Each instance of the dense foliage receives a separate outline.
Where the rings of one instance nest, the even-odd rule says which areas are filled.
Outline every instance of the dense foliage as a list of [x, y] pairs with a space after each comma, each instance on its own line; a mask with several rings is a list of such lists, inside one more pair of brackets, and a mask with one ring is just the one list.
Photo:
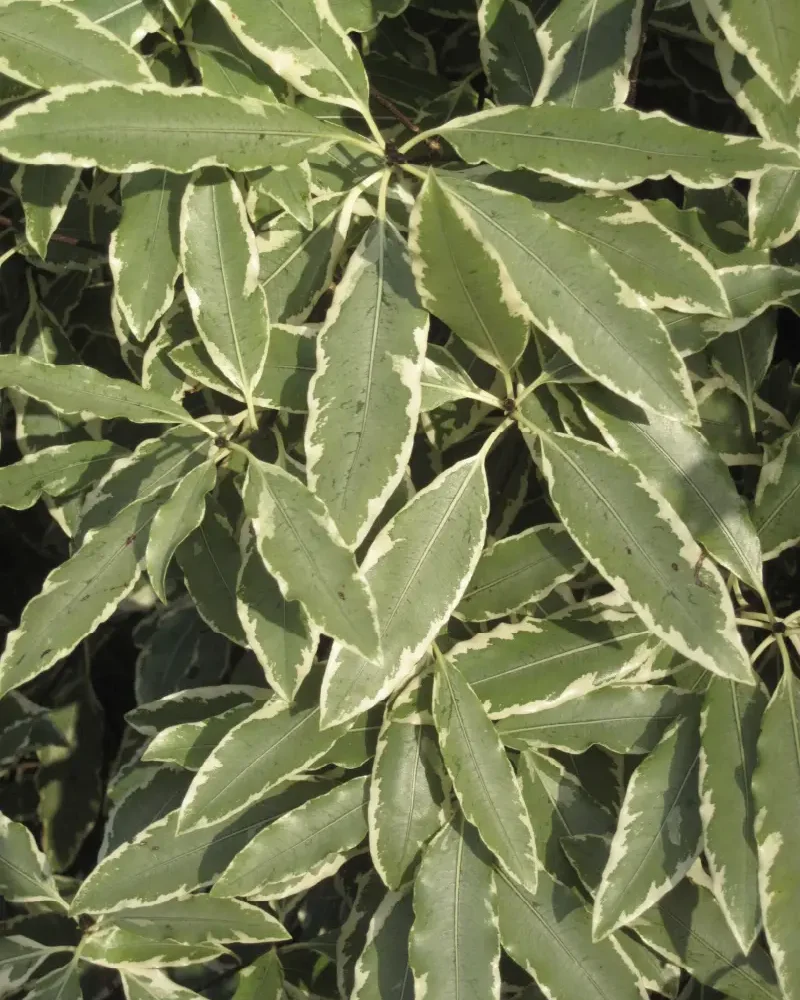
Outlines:
[[0, 995], [42, 1000], [280, 1000], [635, 1000], [640, 997], [800, 1000], [800, 816], [800, 374], [800, 4], [791, 0], [5, 0], [0, 3], [0, 191], [3, 616], [8, 633], [0, 668]]

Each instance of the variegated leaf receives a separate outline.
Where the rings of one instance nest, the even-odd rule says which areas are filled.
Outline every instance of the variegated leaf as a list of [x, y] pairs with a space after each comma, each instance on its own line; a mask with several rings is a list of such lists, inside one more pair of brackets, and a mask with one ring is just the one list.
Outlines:
[[773, 559], [800, 539], [800, 505], [796, 499], [800, 491], [800, 430], [793, 430], [781, 440], [775, 453], [763, 467], [759, 478], [753, 510], [753, 518], [766, 559]]
[[483, 67], [491, 86], [496, 104], [532, 104], [540, 84], [543, 67], [542, 53], [535, 33], [536, 25], [534, 14], [535, 5], [526, 0], [482, 0], [478, 9], [478, 23], [480, 34], [480, 52]]

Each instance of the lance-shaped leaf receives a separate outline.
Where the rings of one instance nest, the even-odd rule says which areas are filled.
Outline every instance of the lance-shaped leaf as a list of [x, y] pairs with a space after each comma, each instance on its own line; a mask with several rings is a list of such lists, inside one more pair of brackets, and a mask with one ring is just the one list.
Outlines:
[[493, 718], [501, 718], [544, 709], [585, 696], [592, 690], [621, 680], [648, 656], [652, 643], [651, 634], [636, 616], [582, 618], [577, 615], [543, 621], [528, 620], [515, 625], [502, 624], [488, 633], [481, 633], [454, 646], [449, 655]]
[[617, 1000], [635, 1000], [639, 995], [633, 975], [610, 941], [592, 942], [591, 914], [577, 894], [544, 872], [540, 872], [537, 893], [533, 895], [518, 886], [501, 873], [496, 877], [500, 932], [503, 948], [517, 964], [521, 965], [546, 991], [546, 995], [563, 1000], [575, 997], [597, 1000], [613, 997]]
[[269, 168], [249, 175], [248, 211], [256, 223], [263, 215], [272, 214], [276, 203], [305, 228], [310, 229], [313, 224], [312, 193], [312, 177], [309, 163], [305, 161], [292, 168], [286, 167]]
[[271, 949], [258, 957], [255, 961], [241, 970], [236, 991], [234, 995], [234, 1000], [283, 1000], [286, 995], [283, 989], [283, 970], [276, 950]]
[[237, 0], [232, 4], [222, 0], [212, 0], [234, 34], [247, 49], [270, 66], [275, 72], [302, 93], [319, 100], [339, 104], [362, 111], [368, 110], [369, 88], [365, 71], [357, 50], [331, 12], [328, 0], [318, 0], [289, 8], [280, 0]]
[[214, 899], [205, 893], [147, 907], [117, 911], [113, 918], [113, 925], [146, 938], [158, 940], [169, 938], [185, 944], [223, 943], [252, 944], [289, 939], [290, 935], [277, 919], [266, 911], [243, 901], [231, 899]]
[[456, 611], [457, 616], [467, 621], [483, 621], [502, 617], [544, 597], [557, 586], [575, 576], [586, 564], [585, 559], [564, 528], [558, 524], [544, 524], [497, 541], [483, 553], [465, 593]]
[[268, 695], [264, 688], [247, 685], [222, 684], [182, 690], [149, 703], [141, 704], [125, 714], [126, 723], [145, 736], [155, 736], [166, 728], [188, 722], [202, 721], [235, 706], [250, 703]]
[[109, 441], [77, 441], [70, 444], [56, 445], [26, 454], [20, 461], [3, 468], [0, 478], [0, 505], [21, 511], [32, 506], [42, 495], [55, 496], [82, 492], [105, 473], [117, 458], [125, 454], [120, 447]]
[[39, 850], [32, 836], [26, 827], [0, 814], [0, 891], [8, 901], [23, 903], [42, 903], [60, 908], [65, 907], [54, 881], [46, 858]]
[[433, 712], [442, 755], [464, 815], [477, 827], [483, 841], [494, 853], [502, 867], [521, 885], [535, 889], [537, 875], [534, 836], [517, 780], [502, 743], [478, 698], [456, 668], [441, 659], [434, 681]]
[[[680, 718], [694, 700], [691, 695], [668, 686], [630, 684], [611, 686], [587, 693], [551, 708], [501, 719], [496, 729], [506, 746], [517, 748], [543, 746], [557, 748], [569, 753], [580, 754], [596, 744], [621, 754], [644, 754], [654, 749], [667, 727]], [[749, 691], [740, 685], [733, 685], [739, 689]]]
[[700, 813], [703, 826], [705, 854], [709, 865], [714, 893], [744, 954], [749, 954], [760, 928], [760, 915], [758, 895], [758, 865], [754, 826], [755, 808], [751, 784], [756, 764], [757, 744], [767, 697], [762, 687], [749, 688], [721, 679], [713, 679], [705, 693], [700, 727], [701, 747], [699, 762]]
[[369, 806], [369, 829], [370, 849], [374, 865], [384, 882], [393, 890], [406, 883], [412, 874], [422, 848], [440, 827], [443, 820], [444, 795], [442, 762], [430, 727], [411, 725], [393, 721], [392, 713], [387, 713], [378, 741], [372, 772]]
[[188, 184], [181, 209], [180, 226], [181, 264], [187, 296], [197, 329], [212, 360], [225, 377], [242, 392], [252, 419], [254, 391], [264, 367], [269, 339], [269, 321], [266, 298], [258, 282], [259, 256], [254, 235], [247, 216], [243, 198], [234, 180], [218, 170], [209, 170]]
[[380, 643], [376, 621], [375, 602], [369, 586], [348, 550], [322, 501], [289, 473], [251, 457], [243, 494], [246, 511], [252, 520], [259, 552], [286, 600], [302, 600], [311, 622], [358, 655], [368, 656], [370, 664], [380, 656]]
[[421, 410], [426, 412], [448, 402], [466, 398], [473, 399], [501, 408], [501, 401], [479, 387], [462, 366], [448, 350], [439, 345], [428, 343], [423, 364], [421, 378]]
[[593, 443], [549, 432], [542, 440], [543, 465], [555, 507], [567, 529], [592, 562], [655, 635], [709, 671], [745, 683], [754, 683], [749, 659], [736, 629], [733, 608], [720, 574], [713, 564], [702, 563], [702, 550], [664, 497], [627, 461]]
[[139, 968], [184, 967], [207, 963], [228, 951], [223, 945], [211, 943], [186, 944], [170, 939], [154, 940], [140, 936], [127, 929], [103, 923], [94, 928], [82, 943], [81, 954], [86, 960], [102, 967], [115, 968], [121, 965]]
[[653, 752], [639, 765], [628, 783], [610, 853], [596, 897], [593, 914], [593, 933], [595, 940], [600, 940], [622, 925], [629, 923], [659, 900], [687, 873], [701, 849], [701, 830], [697, 782], [699, 747], [699, 737], [696, 713], [691, 713], [671, 727]]
[[94, 23], [99, 23], [128, 44], [134, 46], [148, 33], [158, 31], [160, 24], [154, 13], [148, 6], [145, 0], [138, 0], [134, 3], [127, 3], [122, 6], [117, 5], [115, 0], [72, 0], [73, 6], [82, 12]]
[[763, 466], [759, 479], [753, 511], [753, 518], [766, 559], [772, 559], [800, 540], [800, 504], [797, 499], [800, 494], [800, 430], [794, 430], [783, 438], [775, 455]]
[[178, 403], [132, 382], [108, 377], [98, 370], [80, 365], [55, 365], [38, 361], [24, 355], [6, 355], [0, 357], [0, 388], [12, 388], [47, 404], [58, 412], [88, 414], [105, 419], [122, 418], [141, 423], [181, 423], [190, 421], [189, 416]]
[[487, 162], [501, 170], [523, 168], [544, 173], [576, 185], [609, 190], [627, 188], [647, 178], [671, 177], [689, 187], [704, 188], [721, 187], [738, 176], [751, 178], [770, 165], [798, 168], [800, 160], [795, 152], [738, 135], [727, 135], [685, 125], [659, 111], [646, 113], [625, 107], [603, 109], [562, 107], [553, 103], [531, 108], [497, 108], [457, 118], [437, 130], [468, 163]]
[[164, 728], [155, 735], [142, 754], [142, 761], [156, 761], [173, 763], [187, 769], [197, 771], [219, 745], [222, 739], [230, 733], [234, 727], [251, 716], [261, 706], [251, 703], [243, 702], [200, 721], [181, 723]]
[[305, 891], [340, 868], [351, 852], [367, 835], [367, 777], [357, 777], [343, 783], [282, 816], [255, 837], [233, 860], [212, 889], [212, 897], [242, 896], [258, 899], [275, 899]]
[[0, 11], [0, 41], [2, 48], [0, 67], [4, 73], [37, 89], [46, 90], [69, 84], [88, 84], [97, 81], [114, 81], [121, 84], [135, 84], [152, 79], [144, 60], [133, 50], [105, 28], [92, 22], [68, 4], [53, 5], [45, 0], [8, 0]]
[[54, 92], [17, 110], [0, 124], [0, 152], [17, 162], [81, 167], [98, 166], [113, 172], [138, 172], [157, 169], [186, 174], [202, 166], [226, 166], [234, 170], [256, 170], [267, 164], [293, 164], [306, 158], [311, 150], [322, 149], [347, 135], [341, 128], [320, 121], [298, 109], [246, 99], [231, 99], [197, 88], [173, 88], [154, 83], [124, 87], [106, 83], [57, 88]]
[[750, 223], [750, 243], [756, 250], [782, 246], [793, 238], [800, 228], [800, 170], [788, 170], [777, 168], [769, 168], [752, 180], [748, 199]]
[[285, 785], [233, 822], [225, 822], [185, 833], [177, 830], [178, 809], [152, 823], [129, 843], [125, 843], [103, 859], [81, 886], [72, 903], [72, 913], [108, 913], [185, 898], [188, 893], [212, 883], [253, 836], [276, 818], [319, 792], [319, 783], [305, 781]]
[[800, 787], [800, 726], [800, 685], [788, 665], [764, 714], [761, 734], [758, 740], [758, 763], [753, 782], [753, 792], [757, 809], [756, 834], [758, 849], [760, 896], [764, 927], [783, 996], [792, 996], [800, 987], [800, 964], [798, 953], [792, 942], [793, 909], [797, 896], [798, 875], [796, 861], [800, 823], [798, 816], [798, 791]]
[[195, 1000], [199, 995], [192, 990], [178, 984], [165, 973], [158, 969], [148, 969], [143, 967], [122, 965], [119, 972], [126, 1000]]
[[469, 996], [497, 1000], [500, 994], [500, 939], [498, 931], [495, 888], [490, 859], [475, 830], [460, 817], [446, 825], [427, 847], [414, 883], [413, 903], [415, 917], [409, 940], [409, 957], [416, 995], [428, 995], [447, 1000], [466, 1000]]
[[151, 525], [146, 550], [146, 567], [153, 588], [160, 600], [166, 604], [166, 574], [174, 554], [181, 544], [203, 522], [206, 495], [216, 484], [216, 465], [210, 459], [189, 471], [181, 480], [172, 495], [158, 509]]
[[151, 824], [161, 819], [179, 807], [192, 778], [191, 772], [175, 767], [157, 765], [145, 771], [143, 776], [136, 780], [142, 782], [125, 795], [121, 793], [116, 805], [111, 810], [105, 826], [102, 844], [98, 853], [98, 863], [123, 844], [132, 840]]
[[319, 730], [318, 686], [312, 674], [292, 706], [286, 707], [279, 699], [273, 699], [231, 730], [221, 741], [197, 772], [181, 809], [180, 828], [186, 831], [205, 828], [235, 816], [264, 797], [283, 780], [308, 767], [324, 754], [341, 734], [341, 730]]
[[624, 287], [604, 259], [578, 235], [522, 197], [448, 175], [445, 190], [468, 212], [483, 239], [496, 250], [524, 303], [528, 319], [539, 327], [584, 370], [612, 390], [634, 402], [675, 419], [695, 421], [695, 405], [687, 373], [663, 326], [638, 298]]
[[263, 668], [268, 682], [284, 700], [291, 701], [311, 668], [320, 635], [318, 628], [310, 622], [303, 605], [297, 601], [289, 601], [284, 598], [278, 585], [267, 570], [254, 544], [251, 544], [243, 558], [236, 589], [236, 602], [237, 612], [250, 648]]
[[317, 370], [308, 388], [309, 414], [305, 435], [308, 485], [325, 503], [345, 542], [353, 549], [360, 544], [399, 483], [410, 456], [420, 408], [420, 376], [427, 335], [428, 317], [418, 300], [405, 242], [390, 221], [379, 218], [372, 224], [348, 262], [317, 340]]
[[485, 240], [468, 213], [459, 202], [450, 197], [430, 170], [415, 204], [411, 219], [410, 242], [414, 273], [421, 298], [426, 307], [445, 322], [479, 357], [506, 372], [511, 370], [525, 349], [528, 337], [528, 313], [509, 277], [501, 256]]
[[393, 18], [401, 14], [409, 4], [409, 0], [329, 0], [330, 9], [338, 22], [345, 31], [365, 33], [373, 29], [385, 17]]
[[411, 891], [407, 890], [403, 893], [388, 892], [369, 921], [364, 945], [355, 965], [352, 1000], [382, 1000], [386, 997], [396, 997], [401, 1000], [412, 987], [413, 975], [409, 962], [409, 938], [414, 919]]
[[768, 373], [772, 360], [777, 334], [776, 316], [772, 310], [761, 315], [745, 326], [715, 339], [710, 348], [711, 364], [730, 390], [740, 396], [747, 406], [750, 417], [751, 427], [755, 427], [755, 394]]
[[605, 108], [624, 105], [630, 86], [629, 74], [640, 44], [643, 0], [568, 0], [558, 6], [537, 31], [537, 39], [544, 57], [543, 77], [534, 103], [551, 102], [570, 108]]
[[667, 420], [653, 413], [646, 414], [597, 386], [585, 386], [577, 389], [589, 415], [615, 450], [639, 470], [672, 506], [695, 537], [715, 559], [755, 589], [760, 590], [762, 583], [761, 547], [745, 502], [736, 489], [727, 466], [699, 431], [674, 421]]
[[12, 179], [12, 184], [20, 199], [25, 217], [25, 238], [42, 259], [47, 256], [48, 242], [61, 221], [80, 177], [80, 172], [71, 167], [54, 165], [22, 165]]
[[80, 968], [76, 961], [72, 960], [67, 965], [55, 970], [40, 978], [26, 991], [26, 1000], [82, 1000], [82, 992], [80, 980]]
[[171, 304], [180, 267], [178, 258], [180, 205], [185, 186], [184, 178], [162, 171], [145, 171], [123, 178], [121, 185], [122, 216], [109, 245], [109, 263], [114, 281], [116, 300], [119, 308], [134, 336], [142, 340]]
[[[47, 947], [34, 940], [19, 934], [7, 934], [0, 942], [0, 973], [2, 984], [8, 995], [12, 995], [22, 987], [36, 972], [39, 967], [55, 952], [63, 950]], [[63, 948], [64, 952], [71, 951], [71, 948]]]
[[322, 722], [328, 727], [350, 719], [382, 700], [406, 680], [458, 603], [471, 576], [483, 546], [488, 505], [488, 493], [483, 453], [455, 464], [420, 492], [390, 521], [373, 542], [361, 567], [376, 601], [383, 660], [380, 668], [336, 645], [329, 658], [322, 688]]
[[18, 628], [9, 634], [0, 662], [0, 695], [20, 686], [42, 673], [73, 650], [82, 639], [111, 616], [119, 603], [136, 585], [144, 555], [146, 530], [155, 511], [150, 505], [138, 503], [130, 506], [106, 526], [98, 529], [74, 554], [49, 574], [40, 593], [25, 606]]
[[536, 24], [530, 5], [522, 0], [482, 0], [478, 10], [481, 61], [497, 104], [532, 104], [540, 84], [543, 66], [542, 53], [535, 34]]

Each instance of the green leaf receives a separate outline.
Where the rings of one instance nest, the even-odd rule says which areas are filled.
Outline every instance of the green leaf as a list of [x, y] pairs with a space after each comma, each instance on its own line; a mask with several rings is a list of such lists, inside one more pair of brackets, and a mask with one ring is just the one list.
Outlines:
[[69, 964], [47, 974], [39, 979], [27, 990], [26, 995], [27, 1000], [82, 1000], [83, 995], [80, 982], [79, 967], [73, 959]]
[[0, 505], [21, 511], [32, 506], [43, 494], [59, 497], [71, 494], [80, 494], [107, 471], [116, 459], [125, 454], [119, 446], [110, 441], [78, 441], [70, 444], [56, 445], [29, 453], [18, 462], [4, 467], [0, 476]]
[[146, 828], [179, 807], [192, 778], [191, 773], [176, 767], [155, 765], [151, 770], [138, 769], [145, 774], [142, 783], [120, 798], [110, 812], [105, 826], [102, 844], [98, 854], [98, 863], [126, 842], [131, 841]]
[[22, 987], [35, 974], [37, 970], [57, 949], [46, 947], [36, 941], [21, 935], [7, 933], [0, 941], [0, 981], [7, 995], [12, 995]]
[[423, 363], [421, 379], [421, 411], [426, 412], [448, 402], [466, 398], [473, 399], [500, 408], [502, 402], [479, 387], [450, 352], [438, 345], [429, 343]]
[[443, 809], [445, 796], [443, 768], [433, 731], [430, 727], [413, 725], [394, 721], [391, 713], [387, 713], [378, 741], [372, 772], [369, 805], [369, 828], [370, 850], [374, 866], [387, 886], [396, 890], [410, 880], [424, 846], [441, 826], [444, 819]]
[[152, 940], [171, 939], [186, 945], [227, 943], [250, 944], [289, 939], [290, 935], [275, 917], [266, 911], [240, 900], [228, 899], [214, 899], [208, 894], [200, 894], [143, 908], [117, 911], [112, 918], [115, 926]]
[[329, 0], [329, 6], [336, 19], [344, 30], [348, 32], [354, 31], [364, 33], [374, 28], [385, 17], [393, 18], [401, 14], [408, 5], [409, 0]]
[[369, 657], [371, 663], [381, 655], [375, 612], [375, 602], [369, 586], [344, 543], [323, 502], [294, 477], [276, 466], [266, 464], [250, 456], [243, 494], [245, 509], [252, 519], [259, 553], [286, 599], [302, 601], [312, 623], [350, 649]]
[[434, 679], [433, 713], [443, 758], [465, 817], [476, 826], [484, 843], [492, 850], [505, 871], [520, 884], [535, 889], [537, 876], [534, 836], [517, 780], [502, 743], [478, 698], [456, 668], [441, 660]]
[[109, 246], [109, 264], [113, 275], [116, 300], [123, 317], [136, 338], [142, 341], [172, 303], [175, 285], [180, 269], [178, 257], [180, 206], [186, 184], [184, 178], [162, 171], [145, 171], [141, 173], [123, 177], [121, 184], [122, 216]]
[[417, 298], [405, 243], [391, 222], [379, 218], [371, 225], [346, 267], [317, 340], [317, 369], [309, 388], [309, 416], [305, 433], [308, 485], [325, 503], [347, 546], [354, 549], [361, 543], [402, 478], [411, 453], [420, 405], [420, 374], [429, 321]]
[[189, 470], [180, 481], [171, 496], [159, 507], [152, 522], [147, 543], [145, 558], [148, 575], [154, 590], [160, 600], [166, 604], [166, 574], [175, 552], [181, 544], [203, 521], [205, 510], [205, 498], [216, 482], [216, 468], [214, 460], [210, 459]]
[[253, 396], [264, 367], [269, 339], [269, 320], [266, 298], [258, 282], [259, 258], [256, 242], [247, 216], [243, 198], [234, 180], [219, 169], [206, 171], [188, 184], [181, 209], [180, 254], [186, 292], [198, 332], [213, 362], [226, 378], [242, 392], [254, 425]]
[[590, 442], [550, 432], [542, 438], [543, 466], [554, 504], [564, 525], [591, 561], [654, 634], [710, 672], [744, 683], [754, 683], [749, 659], [736, 629], [733, 608], [720, 574], [711, 563], [701, 563], [702, 551], [671, 507], [651, 483], [623, 459]]
[[484, 551], [463, 597], [456, 611], [457, 616], [467, 621], [484, 621], [502, 617], [543, 598], [555, 588], [573, 577], [585, 567], [586, 560], [561, 524], [543, 524], [497, 541]]
[[656, 748], [635, 770], [628, 783], [610, 853], [595, 900], [592, 925], [594, 940], [600, 940], [619, 927], [630, 922], [647, 910], [684, 877], [701, 850], [701, 830], [697, 781], [700, 746], [696, 714], [690, 713], [669, 728]]
[[60, 896], [45, 856], [38, 849], [32, 836], [26, 827], [0, 814], [0, 891], [8, 901], [23, 903], [41, 903], [63, 909], [66, 905]]
[[72, 0], [72, 6], [86, 16], [94, 23], [100, 23], [115, 35], [131, 46], [136, 45], [147, 33], [159, 31], [160, 23], [155, 14], [161, 12], [146, 0], [140, 0], [120, 6], [113, 0]]
[[[184, 174], [203, 166], [226, 166], [234, 170], [256, 170], [266, 165], [293, 164], [306, 158], [310, 151], [322, 149], [347, 135], [341, 128], [319, 121], [295, 108], [245, 99], [231, 99], [197, 88], [172, 88], [154, 83], [123, 87], [110, 82], [57, 88], [54, 92], [17, 110], [0, 124], [0, 153], [18, 162], [82, 167], [97, 166], [116, 172], [137, 172], [161, 169]], [[53, 118], [59, 123], [55, 132]]]
[[88, 84], [97, 81], [113, 81], [120, 84], [134, 84], [153, 80], [142, 58], [105, 28], [94, 24], [67, 4], [54, 5], [44, 0], [8, 0], [0, 11], [0, 40], [3, 54], [0, 63], [2, 71], [36, 89], [47, 90], [69, 84]]
[[749, 953], [759, 932], [761, 922], [758, 895], [758, 862], [754, 828], [755, 808], [751, 784], [756, 764], [757, 746], [762, 718], [768, 699], [761, 686], [751, 688], [714, 678], [705, 693], [700, 725], [701, 747], [699, 762], [700, 813], [703, 825], [704, 849], [710, 870], [714, 894], [743, 953]]
[[25, 218], [25, 236], [28, 242], [41, 258], [46, 258], [50, 239], [62, 220], [80, 178], [80, 172], [68, 166], [46, 165], [35, 166], [29, 165], [20, 167], [12, 179], [12, 184], [21, 201]]
[[178, 403], [131, 382], [109, 377], [94, 369], [80, 365], [44, 363], [23, 355], [6, 354], [0, 357], [0, 388], [13, 388], [48, 405], [60, 413], [75, 413], [88, 414], [105, 419], [123, 418], [140, 423], [189, 423], [190, 417]]
[[410, 245], [415, 276], [420, 296], [426, 307], [443, 321], [482, 359], [509, 373], [525, 349], [528, 337], [528, 313], [511, 281], [501, 256], [482, 237], [474, 221], [458, 202], [449, 196], [433, 171], [429, 171], [422, 189], [416, 200], [411, 219]]
[[728, 388], [740, 396], [747, 406], [751, 421], [751, 426], [755, 426], [754, 397], [770, 368], [777, 335], [776, 316], [770, 311], [758, 317], [744, 327], [715, 339], [709, 348], [712, 367], [722, 378]]
[[791, 934], [793, 905], [796, 898], [797, 874], [795, 849], [798, 837], [798, 789], [800, 785], [800, 742], [798, 720], [800, 713], [800, 686], [788, 665], [764, 714], [758, 745], [758, 763], [753, 780], [753, 792], [757, 810], [755, 831], [758, 848], [759, 882], [764, 927], [783, 996], [792, 996], [800, 982], [800, 965]]
[[126, 1000], [197, 1000], [199, 995], [193, 991], [177, 984], [164, 973], [157, 969], [149, 969], [142, 967], [122, 967], [119, 972], [125, 994]]
[[310, 620], [300, 601], [289, 601], [284, 598], [277, 583], [268, 572], [255, 545], [251, 543], [244, 555], [236, 589], [236, 602], [237, 612], [250, 648], [263, 668], [268, 684], [287, 702], [292, 701], [301, 684], [311, 669], [320, 634], [319, 630]]
[[496, 103], [532, 105], [541, 80], [543, 65], [542, 53], [535, 34], [536, 24], [530, 4], [522, 0], [481, 0], [478, 12], [481, 60]]
[[[771, 165], [797, 168], [800, 164], [796, 152], [764, 144], [760, 140], [728, 135], [688, 126], [659, 111], [646, 113], [625, 107], [609, 108], [569, 108], [546, 103], [535, 108], [501, 107], [457, 118], [437, 130], [468, 163], [488, 162], [500, 170], [526, 169], [544, 173], [576, 185], [607, 190], [627, 188], [647, 178], [671, 177], [689, 187], [720, 187], [736, 177], [752, 177]], [[624, 145], [625, 156], [618, 155]]]
[[409, 676], [459, 602], [471, 576], [483, 546], [488, 505], [487, 483], [482, 452], [453, 465], [417, 494], [378, 534], [360, 567], [376, 601], [383, 660], [379, 668], [337, 644], [329, 657], [322, 688], [322, 724], [329, 727], [351, 719], [389, 695]]
[[81, 943], [81, 957], [102, 967], [115, 968], [121, 965], [139, 968], [183, 967], [208, 963], [227, 951], [221, 944], [204, 943], [186, 944], [170, 939], [154, 940], [143, 937], [126, 929], [104, 923], [94, 927]]
[[366, 776], [351, 779], [284, 815], [255, 837], [233, 860], [212, 889], [212, 897], [243, 896], [258, 899], [275, 899], [303, 892], [338, 870], [352, 851], [367, 835], [367, 811], [368, 789]]
[[414, 976], [409, 964], [409, 937], [414, 919], [411, 892], [407, 890], [403, 893], [388, 893], [377, 908], [369, 923], [364, 946], [357, 960], [354, 972], [355, 985], [351, 996], [352, 1000], [383, 1000], [387, 997], [402, 999], [411, 987]]
[[769, 168], [752, 180], [749, 196], [750, 242], [755, 249], [764, 249], [782, 246], [790, 241], [797, 234], [800, 224], [800, 170], [793, 171], [777, 168]]
[[161, 730], [155, 735], [142, 754], [143, 761], [156, 761], [172, 763], [184, 768], [197, 771], [234, 727], [251, 716], [261, 705], [245, 701], [202, 720], [176, 724]]
[[266, 952], [240, 972], [236, 991], [232, 1000], [284, 1000], [283, 981], [283, 971], [276, 951], [273, 949]]
[[444, 1000], [463, 1000], [474, 997], [500, 1000], [500, 939], [498, 933], [495, 888], [490, 860], [474, 829], [460, 817], [444, 827], [426, 849], [414, 883], [413, 904], [415, 917], [409, 940], [409, 958], [414, 977], [414, 989], [417, 996], [429, 995]]
[[757, 591], [762, 587], [761, 546], [744, 501], [737, 491], [726, 465], [700, 432], [677, 422], [635, 409], [598, 386], [584, 386], [578, 391], [590, 417], [616, 452], [634, 465], [672, 506], [693, 535], [716, 560]]
[[766, 559], [773, 559], [800, 539], [800, 507], [795, 498], [800, 490], [800, 428], [784, 436], [778, 446], [776, 453], [764, 465], [760, 473], [753, 510], [753, 518]]
[[602, 257], [581, 238], [527, 200], [516, 195], [462, 180], [452, 173], [447, 175], [446, 190], [469, 215], [484, 241], [501, 257], [513, 286], [525, 304], [525, 315], [589, 374], [620, 395], [674, 419], [696, 421], [694, 400], [687, 373], [663, 326], [621, 282]]

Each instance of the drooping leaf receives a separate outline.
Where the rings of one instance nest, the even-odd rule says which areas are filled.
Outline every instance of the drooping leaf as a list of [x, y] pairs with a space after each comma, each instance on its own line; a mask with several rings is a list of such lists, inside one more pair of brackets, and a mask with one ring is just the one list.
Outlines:
[[236, 991], [234, 995], [234, 1000], [283, 1000], [285, 994], [283, 990], [283, 971], [276, 951], [272, 949], [260, 956], [240, 972]]
[[401, 893], [391, 892], [385, 896], [370, 920], [363, 949], [358, 957], [354, 971], [354, 987], [351, 1000], [382, 1000], [387, 997], [403, 999], [412, 987], [413, 975], [409, 962], [409, 937], [414, 919], [411, 891], [407, 890]]
[[0, 505], [17, 510], [29, 509], [43, 494], [56, 497], [74, 493], [80, 493], [101, 477], [124, 452], [111, 441], [77, 441], [71, 444], [56, 445], [29, 453], [18, 462], [3, 468], [0, 478]]
[[800, 431], [794, 430], [782, 439], [774, 456], [763, 466], [759, 479], [753, 510], [753, 518], [761, 543], [765, 559], [773, 559], [800, 539], [800, 507], [796, 498], [800, 492]]
[[32, 836], [26, 827], [0, 814], [0, 890], [5, 898], [12, 902], [29, 903], [37, 902], [63, 909], [65, 905], [58, 891], [45, 856], [40, 852]]
[[540, 84], [543, 67], [542, 53], [535, 32], [536, 24], [531, 4], [523, 0], [482, 0], [478, 10], [478, 22], [480, 34], [480, 52], [483, 67], [491, 86], [497, 104], [532, 104]]
[[70, 961], [67, 965], [55, 970], [40, 978], [26, 991], [26, 997], [30, 1000], [82, 1000], [82, 993], [80, 981], [80, 970], [76, 961]]
[[50, 239], [61, 221], [80, 178], [80, 172], [69, 166], [47, 165], [22, 165], [13, 177], [12, 183], [21, 201], [25, 217], [25, 237], [40, 257], [46, 258]]

